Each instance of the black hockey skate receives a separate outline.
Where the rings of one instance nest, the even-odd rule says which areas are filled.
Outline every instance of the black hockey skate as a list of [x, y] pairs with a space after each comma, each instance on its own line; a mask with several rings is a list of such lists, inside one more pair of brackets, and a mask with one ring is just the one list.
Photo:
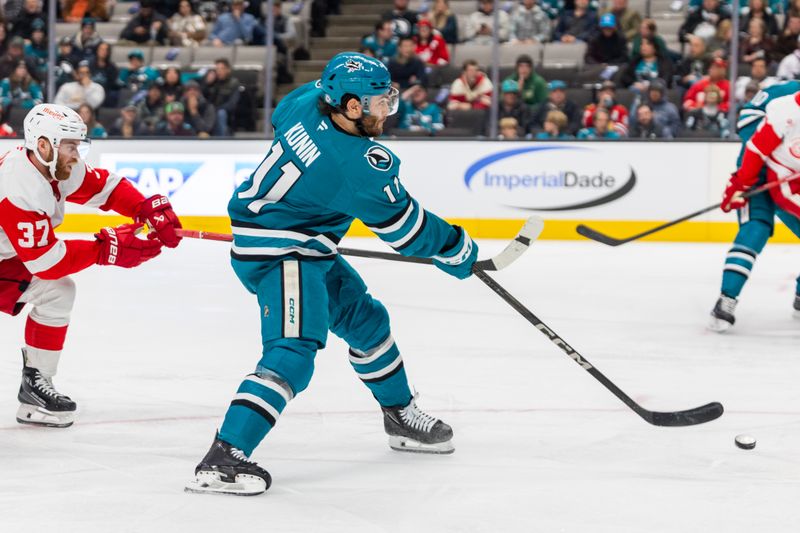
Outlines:
[[25, 350], [23, 348], [23, 364], [22, 379], [18, 395], [18, 399], [21, 404], [15, 417], [19, 423], [61, 428], [68, 427], [73, 424], [77, 404], [67, 396], [58, 392], [54, 387], [52, 380], [41, 374], [38, 369], [27, 366]]
[[442, 421], [421, 411], [417, 406], [414, 397], [405, 407], [382, 407], [384, 418], [384, 428], [389, 437], [389, 444], [391, 448], [397, 451], [439, 454], [449, 454], [454, 452], [452, 441], [453, 432], [451, 427]]
[[210, 449], [195, 470], [196, 479], [185, 486], [185, 492], [225, 494], [245, 496], [251, 496], [260, 494], [268, 490], [271, 484], [271, 476], [267, 471], [248, 459], [242, 451], [221, 440], [217, 436], [212, 444]]
[[735, 319], [734, 313], [737, 303], [737, 299], [721, 294], [715, 305], [711, 313], [711, 320], [708, 326], [709, 330], [721, 333], [726, 331], [735, 324]]

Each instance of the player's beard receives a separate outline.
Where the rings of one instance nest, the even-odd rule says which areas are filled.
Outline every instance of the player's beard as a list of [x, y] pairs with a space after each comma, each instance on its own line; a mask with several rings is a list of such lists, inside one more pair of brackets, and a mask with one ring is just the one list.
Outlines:
[[[70, 161], [62, 161], [62, 158], [59, 158], [56, 163], [55, 178], [59, 181], [65, 181], [70, 177], [71, 173], [71, 168], [74, 168], [74, 165], [77, 164], [77, 158]], [[68, 166], [69, 162], [71, 164]]]
[[379, 119], [373, 116], [367, 115], [362, 118], [361, 121], [362, 127], [367, 136], [372, 137], [376, 137], [380, 136], [383, 132], [383, 125], [385, 121], [385, 118]]

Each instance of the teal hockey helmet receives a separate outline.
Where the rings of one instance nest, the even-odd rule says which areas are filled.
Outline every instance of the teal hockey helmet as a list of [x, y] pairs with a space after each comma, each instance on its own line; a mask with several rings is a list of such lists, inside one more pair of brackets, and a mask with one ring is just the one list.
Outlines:
[[336, 55], [327, 64], [318, 83], [318, 87], [322, 89], [326, 103], [335, 107], [340, 107], [344, 96], [349, 94], [359, 98], [366, 115], [376, 111], [377, 106], [387, 105], [387, 116], [396, 113], [399, 103], [399, 95], [397, 89], [392, 87], [390, 75], [386, 67], [380, 60], [355, 52], [344, 52]]

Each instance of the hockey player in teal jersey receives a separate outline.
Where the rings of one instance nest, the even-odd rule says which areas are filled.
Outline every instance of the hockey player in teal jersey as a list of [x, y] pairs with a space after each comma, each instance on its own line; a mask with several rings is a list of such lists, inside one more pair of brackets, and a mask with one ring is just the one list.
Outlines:
[[391, 335], [388, 312], [380, 302], [371, 297], [363, 280], [335, 249], [356, 217], [401, 255], [432, 257], [436, 266], [459, 279], [469, 277], [479, 249], [463, 228], [451, 225], [421, 207], [400, 182], [400, 160], [393, 152], [375, 141], [387, 116], [397, 111], [398, 98], [384, 63], [358, 53], [341, 53], [329, 62], [318, 81], [300, 87], [281, 100], [273, 116], [275, 139], [260, 167], [235, 192], [228, 206], [234, 238], [231, 253], [233, 268], [243, 284], [258, 300], [263, 351], [255, 371], [242, 381], [209, 452], [196, 469], [196, 479], [186, 487], [188, 491], [257, 494], [270, 487], [270, 474], [247, 458], [273, 427], [289, 401], [309, 385], [317, 351], [325, 347], [328, 330], [349, 343], [349, 360], [354, 370], [380, 405], [390, 445], [394, 450], [433, 453], [452, 453], [452, 429], [440, 420], [420, 410], [410, 389], [400, 352]]
[[[721, 293], [711, 313], [710, 330], [718, 332], [727, 331], [735, 322], [735, 310], [739, 296], [752, 270], [757, 257], [773, 233], [776, 215], [796, 235], [800, 236], [800, 219], [778, 206], [769, 192], [752, 196], [737, 211], [740, 228], [732, 246], [726, 257], [722, 280]], [[747, 146], [759, 126], [765, 120], [767, 105], [778, 98], [795, 94], [800, 90], [800, 81], [790, 81], [778, 84], [760, 91], [744, 107], [739, 115], [737, 130], [743, 144], [737, 161], [737, 167], [741, 170]], [[794, 300], [795, 315], [800, 317], [800, 278], [798, 276]], [[755, 186], [759, 186], [767, 182], [767, 166], [760, 170]], [[736, 177], [735, 173], [726, 192], [734, 192]], [[723, 209], [727, 211], [736, 205], [727, 206], [723, 200]]]

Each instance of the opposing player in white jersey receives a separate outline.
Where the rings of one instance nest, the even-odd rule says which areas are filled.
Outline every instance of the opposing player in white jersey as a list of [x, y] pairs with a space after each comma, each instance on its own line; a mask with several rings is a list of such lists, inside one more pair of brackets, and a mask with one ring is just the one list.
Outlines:
[[[23, 352], [23, 375], [18, 397], [21, 404], [17, 413], [17, 422], [65, 428], [73, 423], [76, 404], [67, 396], [58, 392], [52, 382], [65, 340], [75, 293], [75, 285], [69, 276], [94, 264], [131, 268], [157, 256], [163, 245], [174, 247], [180, 242], [175, 230], [180, 224], [166, 197], [158, 196], [145, 199], [128, 180], [102, 169], [93, 168], [84, 162], [79, 153], [79, 147], [86, 139], [87, 128], [78, 114], [65, 106], [42, 104], [33, 108], [24, 120], [25, 144], [0, 157], [0, 311], [15, 316], [28, 304], [32, 307], [26, 322]], [[65, 201], [111, 210], [134, 219], [136, 223], [101, 230], [93, 240], [60, 240], [53, 231], [64, 219]], [[146, 240], [135, 236], [145, 222], [154, 230]]]
[[[773, 182], [784, 179], [800, 172], [800, 93], [797, 82], [792, 81], [762, 90], [746, 107], [741, 116], [739, 134], [745, 144], [740, 155], [739, 168], [732, 175], [723, 197], [722, 206], [723, 211], [738, 210], [740, 230], [726, 259], [721, 294], [712, 312], [710, 329], [721, 332], [730, 328], [735, 322], [734, 312], [739, 294], [749, 276], [757, 257], [772, 234], [775, 216], [779, 217], [794, 234], [800, 236], [800, 179], [788, 181], [748, 200], [741, 197], [743, 192], [766, 181]], [[798, 277], [794, 305], [796, 314], [800, 315], [800, 277]]]

